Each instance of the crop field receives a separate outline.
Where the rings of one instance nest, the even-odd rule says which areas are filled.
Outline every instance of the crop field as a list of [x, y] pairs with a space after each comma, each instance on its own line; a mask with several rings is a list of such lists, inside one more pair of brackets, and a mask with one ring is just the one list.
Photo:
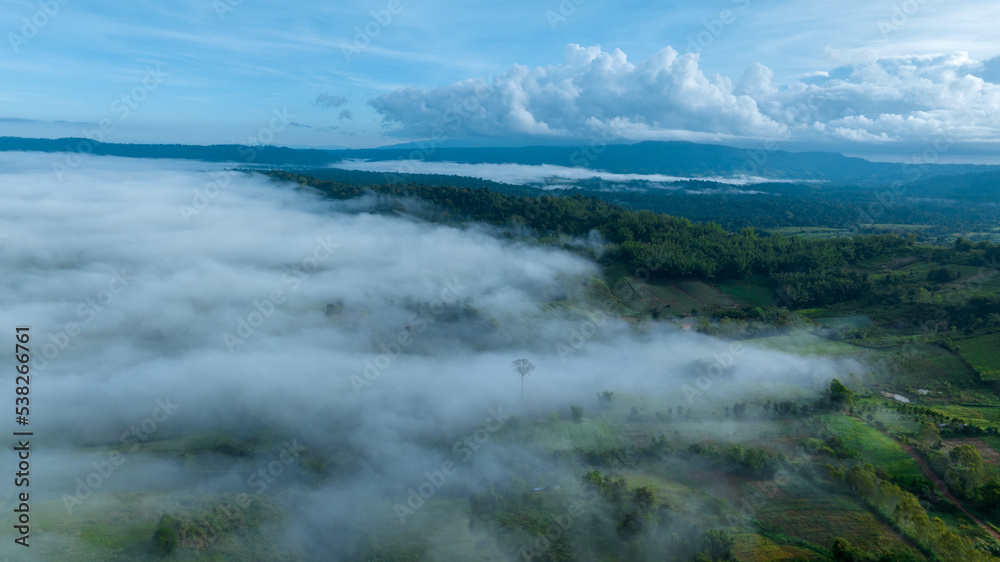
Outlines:
[[870, 350], [849, 344], [824, 338], [807, 332], [800, 332], [787, 335], [760, 338], [749, 340], [749, 344], [766, 349], [804, 355], [851, 356], [859, 356], [869, 353]]
[[821, 324], [835, 329], [844, 328], [851, 328], [853, 329], [869, 327], [873, 325], [871, 318], [866, 315], [856, 315], [852, 316], [847, 316], [827, 318], [816, 318], [815, 321]]
[[716, 288], [697, 280], [678, 280], [672, 281], [656, 280], [643, 283], [638, 281], [630, 282], [635, 291], [628, 299], [622, 295], [631, 308], [637, 308], [631, 304], [635, 301], [640, 301], [645, 309], [654, 308], [661, 309], [667, 305], [674, 314], [702, 313], [705, 309], [715, 306], [726, 308], [736, 304], [733, 299]]
[[[981, 385], [977, 383], [974, 372], [961, 358], [937, 345], [925, 343], [915, 343], [902, 347], [875, 350], [868, 357], [876, 380], [888, 390], [903, 391], [910, 395], [919, 397], [919, 401], [936, 402], [943, 400], [976, 400], [981, 390]], [[918, 391], [922, 389], [930, 391], [925, 397]]]
[[757, 510], [756, 518], [764, 536], [829, 556], [828, 549], [836, 537], [844, 537], [854, 544], [878, 544], [884, 547], [901, 547], [906, 548], [907, 544], [892, 530], [870, 513], [864, 505], [855, 498], [825, 490], [794, 478], [782, 487], [782, 493], [767, 501]]
[[938, 405], [932, 406], [932, 409], [948, 416], [960, 418], [976, 425], [983, 427], [996, 427], [1000, 428], [1000, 408], [989, 405], [974, 405], [966, 403], [967, 404], [956, 404]]
[[707, 307], [715, 306], [724, 307], [729, 307], [735, 304], [732, 299], [727, 296], [717, 288], [709, 285], [699, 280], [683, 280], [674, 282], [674, 286], [693, 298]]
[[856, 418], [841, 415], [839, 416], [822, 416], [822, 420], [829, 425], [830, 430], [843, 439], [847, 447], [854, 450], [858, 453], [858, 457], [886, 469], [888, 473], [898, 479], [909, 480], [920, 477], [921, 473], [919, 466], [899, 444]]
[[752, 277], [749, 282], [727, 282], [719, 285], [719, 289], [724, 293], [739, 301], [755, 304], [759, 306], [771, 306], [775, 304], [776, 296], [773, 290], [766, 285], [767, 281], [762, 277], [756, 279]]
[[771, 234], [779, 234], [785, 236], [798, 236], [803, 238], [818, 239], [823, 239], [834, 238], [846, 235], [850, 232], [844, 229], [821, 227], [783, 227], [781, 228], [768, 229], [767, 232]]
[[960, 341], [960, 356], [971, 366], [979, 372], [984, 380], [991, 381], [1000, 380], [1000, 334], [990, 334]]

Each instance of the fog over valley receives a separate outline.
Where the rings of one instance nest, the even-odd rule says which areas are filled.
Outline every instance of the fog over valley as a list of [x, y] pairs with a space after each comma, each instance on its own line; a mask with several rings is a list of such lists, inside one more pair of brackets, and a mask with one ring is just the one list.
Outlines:
[[[821, 397], [831, 378], [865, 373], [855, 360], [787, 354], [686, 331], [677, 323], [630, 322], [594, 292], [601, 272], [592, 258], [608, 245], [599, 235], [537, 244], [525, 227], [425, 222], [413, 201], [370, 194], [334, 201], [298, 184], [228, 170], [222, 165], [174, 161], [89, 157], [60, 180], [52, 171], [53, 154], [2, 153], [0, 181], [7, 202], [0, 211], [4, 272], [0, 316], [6, 326], [30, 324], [33, 341], [31, 405], [34, 465], [30, 496], [73, 522], [100, 512], [165, 514], [225, 493], [275, 511], [265, 526], [268, 548], [309, 558], [348, 557], [375, 534], [404, 535], [416, 528], [431, 529], [426, 549], [448, 551], [452, 524], [433, 526], [440, 508], [413, 501], [411, 492], [431, 481], [434, 499], [453, 501], [522, 479], [532, 486], [576, 486], [583, 469], [551, 452], [575, 447], [555, 434], [541, 441], [510, 437], [576, 405], [597, 417], [599, 392], [634, 398], [640, 416], [682, 407], [715, 440], [730, 441], [746, 429], [721, 413], [735, 402], [765, 400], [780, 393], [806, 403]], [[35, 540], [71, 550], [82, 538], [63, 527], [38, 528]], [[527, 358], [536, 368], [523, 378], [510, 367], [517, 358]], [[124, 494], [145, 492], [141, 510]], [[17, 464], [10, 437], [4, 466]], [[16, 554], [8, 540], [0, 551]], [[361, 533], [358, 520], [374, 525]], [[8, 514], [15, 497], [3, 501]]]

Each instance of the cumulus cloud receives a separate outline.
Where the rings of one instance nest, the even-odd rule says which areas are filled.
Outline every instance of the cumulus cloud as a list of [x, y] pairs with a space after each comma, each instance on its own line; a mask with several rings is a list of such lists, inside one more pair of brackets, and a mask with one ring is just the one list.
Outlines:
[[755, 136], [784, 134], [782, 125], [761, 114], [752, 98], [734, 94], [731, 82], [720, 75], [707, 76], [698, 68], [698, 55], [680, 54], [669, 46], [637, 64], [630, 63], [622, 51], [603, 52], [599, 47], [586, 48], [572, 44], [566, 47], [562, 64], [531, 69], [517, 64], [490, 83], [471, 80], [429, 90], [414, 88], [401, 89], [374, 99], [370, 103], [400, 135], [430, 136], [436, 128], [442, 128], [445, 134], [485, 136], [530, 135], [545, 137], [591, 136], [606, 131], [625, 138], [667, 137], [687, 133]]
[[404, 88], [369, 101], [382, 116], [389, 133], [408, 137], [451, 136], [562, 138], [595, 138], [632, 140], [769, 138], [806, 141], [845, 141], [851, 143], [880, 143], [931, 139], [943, 135], [956, 141], [995, 141], [1000, 133], [1000, 90], [997, 58], [982, 62], [969, 59], [966, 53], [880, 58], [861, 52], [852, 54], [850, 62], [834, 69], [818, 69], [793, 84], [773, 84], [774, 72], [758, 62], [746, 69], [734, 86], [729, 77], [705, 74], [699, 67], [698, 54], [680, 54], [669, 46], [635, 64], [627, 60], [625, 53], [570, 44], [560, 64], [531, 69], [517, 64], [490, 82], [470, 80], [431, 89]]
[[[187, 490], [244, 492], [261, 499], [248, 476], [276, 461], [270, 448], [239, 456], [208, 452], [124, 450], [124, 462], [82, 498], [79, 485], [131, 431], [131, 443], [224, 434], [245, 440], [275, 436], [306, 448], [311, 458], [332, 459], [329, 477], [318, 485], [304, 476], [303, 461], [287, 468], [265, 493], [280, 500], [289, 489], [296, 491], [283, 524], [294, 549], [311, 551], [310, 559], [336, 559], [351, 543], [348, 533], [362, 508], [391, 524], [398, 523], [390, 506], [445, 460], [454, 460], [451, 444], [494, 412], [520, 413], [528, 420], [590, 400], [603, 388], [657, 398], [663, 405], [708, 410], [788, 388], [812, 396], [846, 365], [749, 348], [725, 372], [727, 379], [688, 401], [684, 386], [698, 386], [695, 366], [727, 351], [729, 344], [662, 325], [637, 330], [581, 296], [599, 267], [575, 253], [511, 240], [489, 226], [441, 226], [413, 218], [414, 204], [368, 197], [342, 202], [327, 201], [297, 186], [233, 172], [212, 164], [88, 157], [60, 183], [50, 169], [60, 155], [0, 153], [0, 185], [9, 204], [0, 209], [6, 238], [0, 248], [5, 273], [0, 294], [0, 322], [7, 326], [30, 325], [33, 342], [31, 428], [46, 438], [32, 467], [32, 497], [61, 514], [67, 496], [83, 502], [60, 530], [117, 505], [111, 492], [149, 492], [145, 516], [154, 519], [171, 508], [161, 494]], [[467, 462], [441, 493], [463, 499], [486, 478], [502, 477], [515, 467], [509, 457], [536, 458], [517, 444], [498, 445]], [[527, 356], [539, 367], [527, 382], [523, 409], [510, 360]], [[77, 533], [52, 530], [47, 544], [70, 545]], [[593, 236], [568, 245], [600, 247], [604, 242]], [[579, 308], [549, 306], [571, 295]], [[8, 446], [0, 461], [15, 467], [14, 450]], [[194, 204], [200, 211], [186, 219], [182, 209]]]

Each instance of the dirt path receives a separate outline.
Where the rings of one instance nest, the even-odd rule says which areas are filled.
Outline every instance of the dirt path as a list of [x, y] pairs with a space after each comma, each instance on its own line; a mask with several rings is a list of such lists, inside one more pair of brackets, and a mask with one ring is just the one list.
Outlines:
[[[912, 444], [905, 444], [895, 440], [891, 435], [881, 431], [879, 432], [897, 442], [916, 462], [926, 477], [934, 483], [937, 488], [946, 499], [955, 505], [968, 517], [991, 535], [996, 540], [1000, 543], [1000, 533], [971, 514], [955, 496], [951, 494], [947, 486], [937, 475], [920, 455], [916, 451]], [[852, 416], [863, 423], [866, 422], [859, 416]]]
[[937, 475], [926, 462], [914, 449], [911, 444], [900, 444], [915, 461], [924, 473], [926, 477], [932, 481], [944, 497], [957, 506], [963, 513], [1000, 542], [1000, 533], [977, 518], [967, 511], [960, 501], [952, 495], [947, 486]]

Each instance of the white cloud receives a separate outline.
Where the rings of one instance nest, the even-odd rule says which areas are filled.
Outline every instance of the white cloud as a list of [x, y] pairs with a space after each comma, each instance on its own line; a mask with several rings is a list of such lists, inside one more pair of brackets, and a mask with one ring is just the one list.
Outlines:
[[670, 183], [695, 180], [710, 181], [733, 185], [745, 185], [757, 183], [775, 183], [806, 182], [810, 180], [796, 180], [792, 179], [778, 180], [755, 176], [723, 177], [719, 176], [685, 177], [654, 174], [614, 173], [580, 167], [571, 167], [548, 164], [528, 165], [505, 163], [477, 163], [438, 162], [414, 160], [391, 160], [379, 161], [345, 160], [330, 166], [339, 169], [394, 173], [438, 174], [471, 177], [517, 185], [544, 184], [545, 189], [562, 189], [572, 187], [558, 182], [568, 180], [588, 180], [596, 178], [611, 182], [647, 181], [653, 183]]
[[771, 136], [783, 134], [785, 128], [759, 112], [755, 101], [751, 97], [735, 95], [730, 80], [719, 75], [707, 76], [698, 68], [698, 55], [680, 54], [669, 46], [637, 64], [629, 63], [622, 51], [603, 52], [599, 47], [585, 48], [572, 44], [566, 47], [562, 64], [531, 69], [517, 64], [488, 84], [471, 80], [428, 90], [413, 88], [401, 89], [374, 99], [370, 103], [388, 122], [398, 126], [397, 135], [430, 136], [439, 126], [446, 135], [571, 137], [592, 136], [604, 131], [627, 138], [637, 138], [652, 133], [686, 132], [750, 136]]
[[831, 52], [831, 57], [846, 61], [837, 68], [812, 71], [791, 84], [773, 84], [774, 71], [758, 62], [748, 67], [735, 86], [727, 76], [705, 74], [700, 68], [697, 54], [682, 55], [669, 46], [637, 63], [629, 62], [624, 52], [572, 44], [566, 47], [562, 64], [533, 68], [516, 65], [489, 83], [470, 80], [431, 89], [407, 88], [377, 97], [371, 101], [392, 134], [411, 137], [480, 137], [593, 138], [600, 135], [609, 140], [683, 139], [688, 140], [722, 140], [768, 138], [801, 141], [835, 141], [853, 143], [917, 142], [944, 136], [959, 142], [992, 142], [1000, 136], [1000, 92], [996, 58], [980, 63], [963, 52], [914, 56], [877, 57], [870, 51]]

